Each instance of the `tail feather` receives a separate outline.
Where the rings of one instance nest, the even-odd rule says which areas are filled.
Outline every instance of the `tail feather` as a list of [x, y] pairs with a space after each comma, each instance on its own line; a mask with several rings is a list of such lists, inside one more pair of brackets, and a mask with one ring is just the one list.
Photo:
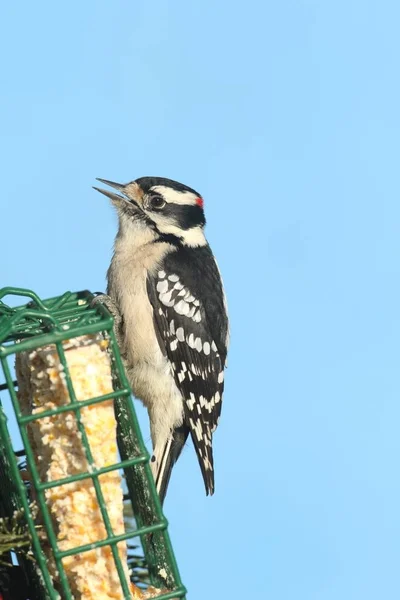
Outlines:
[[206, 491], [206, 495], [213, 495], [215, 490], [214, 475], [214, 467], [212, 445], [212, 435], [209, 428], [203, 437], [199, 441], [199, 438], [196, 431], [191, 428], [191, 435], [196, 452], [199, 464], [202, 474]]
[[152, 459], [152, 465], [156, 488], [160, 498], [161, 504], [164, 502], [173, 467], [178, 459], [186, 442], [189, 433], [189, 429], [186, 425], [182, 425], [175, 429], [159, 452], [155, 449]]

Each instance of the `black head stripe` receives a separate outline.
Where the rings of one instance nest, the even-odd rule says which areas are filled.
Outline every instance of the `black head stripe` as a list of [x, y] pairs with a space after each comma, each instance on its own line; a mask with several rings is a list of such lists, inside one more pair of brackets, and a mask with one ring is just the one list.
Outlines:
[[175, 190], [179, 192], [189, 192], [194, 194], [199, 197], [199, 194], [193, 189], [185, 185], [173, 180], [167, 178], [157, 177], [142, 177], [135, 180], [136, 182], [146, 194], [150, 189], [156, 186], [163, 186], [168, 187]]
[[205, 222], [204, 212], [200, 206], [196, 205], [168, 203], [163, 209], [162, 214], [174, 220], [179, 228], [186, 230], [196, 226], [204, 226]]

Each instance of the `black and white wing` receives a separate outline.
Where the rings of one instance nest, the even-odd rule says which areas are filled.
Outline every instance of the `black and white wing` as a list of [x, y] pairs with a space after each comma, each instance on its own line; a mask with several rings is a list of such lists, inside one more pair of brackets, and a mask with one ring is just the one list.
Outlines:
[[228, 323], [223, 290], [219, 271], [209, 246], [199, 248], [182, 248], [167, 255], [159, 269], [153, 276], [148, 276], [148, 294], [153, 308], [155, 327], [161, 349], [171, 364], [176, 384], [182, 395], [184, 403], [184, 426], [189, 430], [194, 443], [205, 484], [207, 494], [214, 492], [213, 456], [212, 451], [212, 434], [216, 429], [221, 410], [228, 339]]

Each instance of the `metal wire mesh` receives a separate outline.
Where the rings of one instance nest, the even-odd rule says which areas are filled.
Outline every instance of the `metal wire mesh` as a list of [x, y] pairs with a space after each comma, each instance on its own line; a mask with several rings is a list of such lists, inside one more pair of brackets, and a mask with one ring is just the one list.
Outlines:
[[[0, 388], [9, 394], [21, 438], [32, 487], [42, 518], [43, 526], [58, 570], [60, 593], [65, 600], [72, 600], [71, 590], [63, 565], [64, 558], [105, 546], [110, 547], [125, 599], [130, 599], [131, 595], [117, 546], [121, 541], [139, 537], [144, 553], [144, 564], [148, 567], [150, 582], [155, 587], [169, 590], [156, 596], [161, 600], [185, 597], [186, 590], [182, 585], [167, 530], [167, 522], [162, 511], [148, 462], [149, 457], [143, 441], [130, 395], [130, 388], [124, 371], [113, 330], [113, 319], [103, 305], [90, 306], [93, 295], [88, 292], [70, 293], [44, 301], [31, 291], [17, 288], [3, 288], [0, 292], [0, 356], [5, 382]], [[7, 425], [7, 417], [0, 403], [0, 515], [11, 516], [15, 510], [22, 510], [30, 534], [35, 563], [21, 556], [18, 560], [29, 581], [31, 598], [55, 600], [60, 596], [53, 584], [43, 549], [42, 537], [38, 533], [30, 502], [29, 489], [22, 477], [15, 449]], [[58, 547], [57, 538], [45, 496], [45, 490], [90, 478], [93, 484], [107, 536], [103, 540], [62, 551]], [[31, 422], [65, 412], [74, 413], [89, 467], [87, 471], [55, 481], [41, 481], [27, 430]], [[50, 345], [55, 345], [64, 373], [70, 400], [69, 404], [35, 414], [23, 415], [19, 404], [16, 387], [8, 358], [22, 352]], [[113, 374], [113, 392], [83, 401], [77, 401], [63, 348], [63, 340], [100, 332], [108, 339]], [[81, 415], [82, 408], [113, 399], [117, 424], [117, 434], [120, 462], [101, 468], [96, 468]], [[124, 497], [129, 504], [135, 521], [135, 526], [119, 535], [114, 535], [99, 480], [100, 475], [117, 469], [124, 473], [128, 493]], [[10, 295], [31, 298], [30, 303], [13, 309], [3, 302], [3, 298]]]

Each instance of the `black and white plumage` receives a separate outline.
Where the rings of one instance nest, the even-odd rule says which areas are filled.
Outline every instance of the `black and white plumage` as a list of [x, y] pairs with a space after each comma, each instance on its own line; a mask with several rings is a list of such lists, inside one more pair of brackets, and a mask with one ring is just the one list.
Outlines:
[[208, 495], [214, 493], [214, 479], [212, 439], [221, 411], [224, 382], [224, 374], [229, 336], [225, 297], [218, 268], [203, 231], [205, 222], [202, 198], [193, 189], [168, 179], [145, 177], [125, 185], [99, 180], [119, 190], [120, 194], [104, 190], [99, 190], [110, 198], [117, 209], [119, 220], [119, 230], [116, 238], [114, 254], [108, 274], [108, 303], [118, 315], [120, 346], [133, 392], [148, 407], [153, 445], [152, 468], [160, 498], [164, 499], [172, 468], [179, 456], [189, 434], [194, 444]]

